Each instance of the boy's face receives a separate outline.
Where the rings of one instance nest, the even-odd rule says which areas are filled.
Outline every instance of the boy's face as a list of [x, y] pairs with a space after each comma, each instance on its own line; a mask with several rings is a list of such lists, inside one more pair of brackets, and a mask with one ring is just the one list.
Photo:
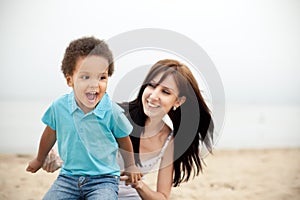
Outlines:
[[109, 65], [108, 60], [100, 56], [95, 56], [94, 55], [81, 58], [77, 59], [75, 70], [72, 76], [68, 76], [66, 77], [68, 85], [73, 88], [75, 97], [77, 104], [83, 111], [85, 113], [92, 111], [102, 98], [106, 92], [108, 79], [108, 67]]

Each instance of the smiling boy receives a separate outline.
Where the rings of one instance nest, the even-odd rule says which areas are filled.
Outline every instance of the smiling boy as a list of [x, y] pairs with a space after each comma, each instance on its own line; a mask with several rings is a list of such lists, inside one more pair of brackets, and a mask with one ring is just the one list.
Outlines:
[[67, 48], [63, 59], [61, 68], [67, 82], [68, 86], [72, 88], [72, 92], [57, 99], [47, 110], [42, 119], [46, 126], [41, 138], [37, 157], [30, 162], [26, 170], [30, 172], [34, 173], [40, 169], [47, 155], [57, 140], [59, 153], [63, 161], [63, 164], [59, 176], [43, 199], [105, 199], [109, 200], [118, 198], [118, 187], [120, 172], [116, 156], [119, 147], [126, 152], [132, 152], [126, 155], [126, 168], [132, 170], [126, 172], [132, 182], [136, 182], [141, 178], [141, 174], [134, 169], [136, 169], [134, 159], [132, 145], [129, 137], [132, 127], [119, 106], [112, 102], [106, 91], [109, 76], [111, 76], [114, 70], [113, 56], [107, 45], [104, 41], [91, 37], [84, 37], [71, 42]]

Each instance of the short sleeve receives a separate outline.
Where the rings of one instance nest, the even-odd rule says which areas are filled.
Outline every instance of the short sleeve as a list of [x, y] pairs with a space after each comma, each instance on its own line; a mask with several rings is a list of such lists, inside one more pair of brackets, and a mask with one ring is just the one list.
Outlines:
[[46, 111], [43, 116], [42, 118], [42, 122], [51, 128], [51, 129], [56, 130], [55, 111], [54, 113], [55, 108], [54, 110], [54, 105], [52, 104]]
[[112, 127], [112, 131], [115, 137], [118, 138], [126, 137], [126, 136], [130, 135], [130, 134], [132, 130], [132, 126], [127, 118], [124, 113], [124, 111], [121, 107], [114, 103], [112, 104], [113, 112]]

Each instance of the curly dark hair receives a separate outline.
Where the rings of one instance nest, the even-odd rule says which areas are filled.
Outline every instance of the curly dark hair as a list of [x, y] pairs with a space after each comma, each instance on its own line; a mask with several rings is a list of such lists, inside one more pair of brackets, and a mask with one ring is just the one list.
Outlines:
[[108, 72], [108, 76], [112, 75], [114, 71], [114, 67], [113, 56], [111, 51], [106, 43], [102, 40], [100, 40], [94, 37], [82, 37], [71, 42], [65, 51], [64, 57], [62, 61], [61, 69], [65, 77], [67, 77], [67, 75], [72, 76], [75, 69], [76, 63], [78, 59], [84, 57], [93, 55], [100, 56], [101, 56], [108, 60], [109, 65]]

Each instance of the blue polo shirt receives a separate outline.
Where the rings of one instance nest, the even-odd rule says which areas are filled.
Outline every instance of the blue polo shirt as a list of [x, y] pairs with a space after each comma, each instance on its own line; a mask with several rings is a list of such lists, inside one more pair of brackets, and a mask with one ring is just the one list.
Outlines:
[[132, 130], [132, 126], [124, 114], [124, 110], [116, 104], [112, 102], [107, 93], [103, 97], [94, 110], [85, 114], [77, 105], [72, 91], [70, 94], [67, 94], [54, 101], [43, 116], [42, 121], [56, 132], [59, 154], [64, 162], [60, 173], [68, 175], [102, 175], [107, 174], [120, 176], [120, 171], [116, 155], [117, 155], [118, 145], [115, 138], [120, 138], [128, 136]]

